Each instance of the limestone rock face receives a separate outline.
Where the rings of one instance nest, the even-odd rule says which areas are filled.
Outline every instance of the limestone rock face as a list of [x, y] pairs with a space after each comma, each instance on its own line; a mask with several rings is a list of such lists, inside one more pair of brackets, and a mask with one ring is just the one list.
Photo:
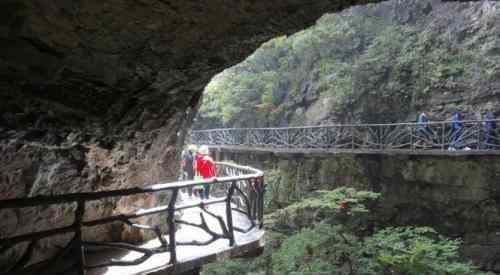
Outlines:
[[[484, 269], [500, 272], [497, 256], [500, 252], [500, 205], [497, 200], [500, 193], [498, 182], [500, 175], [500, 158], [496, 156], [433, 156], [417, 155], [413, 156], [383, 155], [312, 154], [261, 153], [251, 153], [222, 150], [218, 156], [222, 159], [230, 159], [245, 165], [250, 165], [266, 170], [266, 181], [272, 185], [267, 188], [266, 196], [281, 208], [309, 196], [316, 190], [331, 190], [343, 186], [354, 187], [359, 190], [367, 190], [382, 193], [369, 218], [374, 227], [409, 225], [431, 226], [446, 236], [463, 239], [462, 254]], [[269, 226], [283, 228], [298, 228], [315, 220], [315, 213], [303, 212], [277, 211], [273, 217], [276, 221]]]
[[[93, 0], [83, 1], [61, 0], [3, 0], [0, 7], [0, 199], [16, 198], [44, 194], [57, 194], [131, 187], [175, 179], [177, 172], [178, 149], [197, 107], [204, 86], [215, 73], [240, 61], [261, 43], [274, 36], [308, 27], [323, 13], [338, 10], [351, 5], [372, 2], [368, 0], [343, 0], [299, 1], [295, 0], [245, 1]], [[26, 209], [13, 211], [1, 211], [0, 237], [11, 236], [72, 222], [74, 205], [55, 208]], [[87, 219], [159, 204], [160, 198], [138, 197], [114, 202], [92, 204], [87, 207]], [[88, 238], [127, 238], [129, 234], [120, 227], [111, 230], [94, 230], [87, 232]], [[48, 241], [39, 245], [47, 254], [51, 245]], [[133, 233], [131, 239], [141, 239]]]

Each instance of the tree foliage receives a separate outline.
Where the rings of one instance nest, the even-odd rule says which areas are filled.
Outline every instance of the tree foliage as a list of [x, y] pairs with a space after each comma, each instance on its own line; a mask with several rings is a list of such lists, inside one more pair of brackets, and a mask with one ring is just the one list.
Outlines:
[[[268, 232], [268, 244], [263, 256], [253, 259], [231, 260], [216, 264], [208, 265], [203, 272], [204, 275], [223, 275], [227, 274], [256, 275], [375, 275], [485, 275], [470, 263], [462, 262], [459, 256], [460, 240], [445, 238], [429, 227], [389, 227], [378, 230], [373, 234], [365, 235], [360, 235], [353, 224], [349, 224], [353, 220], [339, 219], [325, 219], [320, 222], [307, 225], [293, 233], [288, 237], [280, 233]], [[367, 204], [371, 201], [378, 198], [380, 194], [366, 191], [359, 191], [353, 188], [343, 187], [330, 191], [322, 191], [317, 197], [305, 199], [286, 208], [299, 209], [328, 209], [338, 213], [353, 215], [364, 214], [368, 212]]]
[[369, 201], [379, 198], [380, 194], [368, 191], [359, 191], [354, 188], [348, 187], [340, 187], [330, 191], [319, 191], [319, 196], [306, 199], [293, 205], [294, 208], [313, 208], [318, 209], [325, 208], [345, 211], [346, 214], [351, 215], [359, 213], [367, 213], [369, 211], [366, 205]]
[[[290, 36], [281, 36], [265, 43], [243, 62], [222, 72], [208, 85], [196, 127], [229, 126], [243, 127], [284, 125], [298, 123], [321, 123], [313, 118], [306, 118], [304, 113], [314, 103], [328, 100], [331, 109], [324, 110], [326, 119], [372, 122], [385, 122], [403, 119], [420, 107], [434, 90], [454, 91], [463, 87], [475, 88], [478, 83], [488, 81], [495, 73], [500, 57], [482, 52], [484, 45], [472, 42], [477, 38], [470, 38], [468, 43], [459, 27], [453, 13], [448, 14], [449, 18], [437, 18], [442, 15], [432, 13], [410, 22], [394, 19], [390, 10], [392, 6], [372, 6], [353, 10], [340, 14], [328, 14], [319, 19], [314, 26]], [[430, 5], [428, 0], [408, 6], [409, 13], [416, 13]], [[498, 39], [487, 34], [477, 34], [483, 39], [491, 40], [493, 45], [498, 43]], [[483, 18], [492, 22], [499, 16], [496, 12], [493, 18]]]
[[475, 275], [486, 274], [479, 271], [471, 264], [460, 262], [458, 253], [459, 245], [458, 241], [445, 238], [436, 233], [431, 227], [393, 227], [384, 229], [363, 240], [349, 232], [339, 225], [317, 224], [313, 227], [304, 229], [286, 240], [278, 251], [272, 257], [273, 274], [294, 275], [324, 274], [335, 275], [371, 275], [375, 274], [412, 275]]
[[364, 253], [370, 260], [367, 265], [378, 274], [396, 274], [419, 275], [445, 275], [452, 274], [461, 275], [484, 274], [475, 269], [471, 264], [461, 262], [459, 256], [459, 249], [460, 241], [446, 238], [440, 235], [433, 229], [429, 227], [391, 227], [379, 231], [371, 237], [364, 240]]

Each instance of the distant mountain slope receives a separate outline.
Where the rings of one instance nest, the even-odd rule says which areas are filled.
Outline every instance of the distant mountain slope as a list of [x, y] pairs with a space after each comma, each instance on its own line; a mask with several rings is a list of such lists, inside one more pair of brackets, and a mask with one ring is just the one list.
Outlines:
[[278, 37], [264, 44], [243, 62], [217, 75], [206, 88], [204, 101], [194, 128], [226, 127], [241, 127], [316, 124], [332, 122], [389, 122], [414, 120], [418, 111], [427, 111], [434, 120], [447, 119], [454, 110], [462, 110], [467, 118], [478, 118], [488, 106], [495, 108], [495, 112], [500, 115], [500, 3], [489, 1], [465, 3], [445, 3], [435, 0], [406, 0], [356, 7], [339, 14], [322, 16], [315, 26], [288, 37]]

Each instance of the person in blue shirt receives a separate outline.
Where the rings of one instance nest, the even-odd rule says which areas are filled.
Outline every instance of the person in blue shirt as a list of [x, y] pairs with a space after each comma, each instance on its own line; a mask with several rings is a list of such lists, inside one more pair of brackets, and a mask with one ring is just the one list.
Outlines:
[[495, 137], [496, 123], [494, 114], [490, 110], [485, 114], [483, 123], [485, 136], [485, 148], [488, 149], [495, 147]]
[[418, 136], [420, 139], [417, 143], [418, 146], [421, 142], [425, 147], [428, 143], [432, 143], [432, 137], [433, 135], [431, 129], [430, 129], [428, 124], [429, 120], [427, 116], [424, 112], [423, 112], [418, 115], [417, 120], [417, 132]]
[[457, 111], [453, 113], [452, 120], [452, 126], [451, 124], [452, 130], [452, 141], [450, 145], [450, 150], [456, 150], [459, 146], [462, 140], [463, 129], [463, 125], [461, 117], [461, 114]]

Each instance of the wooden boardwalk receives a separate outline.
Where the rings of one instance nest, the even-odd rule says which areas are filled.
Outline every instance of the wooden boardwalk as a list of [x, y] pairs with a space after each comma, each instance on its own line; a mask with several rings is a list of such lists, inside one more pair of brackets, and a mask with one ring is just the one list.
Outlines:
[[[177, 264], [170, 264], [170, 252], [165, 252], [154, 255], [144, 262], [140, 264], [131, 266], [113, 266], [92, 270], [86, 273], [89, 275], [110, 275], [165, 274], [179, 274], [196, 269], [208, 263], [225, 259], [243, 256], [257, 252], [263, 249], [264, 243], [264, 230], [259, 228], [255, 228], [245, 233], [235, 232], [235, 245], [231, 246], [228, 240], [220, 239], [205, 246], [183, 246], [177, 248]], [[204, 242], [208, 241], [211, 237], [208, 233], [201, 229], [188, 226], [180, 226], [176, 233], [176, 241], [183, 242], [199, 241]], [[130, 252], [122, 254], [100, 253], [92, 256], [89, 260], [89, 264], [94, 264], [102, 261], [102, 258], [115, 258], [119, 261], [133, 261], [141, 257], [141, 253], [135, 252]], [[195, 208], [189, 208], [179, 213], [183, 219], [195, 223], [201, 223], [200, 214], [204, 212]], [[251, 225], [246, 215], [236, 211], [233, 217], [233, 222], [235, 226], [242, 228], [249, 228]], [[216, 215], [221, 217], [225, 217], [225, 206], [220, 204], [212, 204], [205, 207], [207, 210]], [[219, 234], [223, 234], [216, 219], [210, 216], [205, 219], [209, 227]], [[181, 202], [177, 207], [182, 208], [183, 204], [190, 203], [200, 203], [199, 198], [189, 199], [187, 195], [183, 194]], [[156, 238], [140, 246], [141, 248], [151, 249], [161, 245]], [[205, 201], [209, 203], [215, 199]], [[223, 218], [224, 222], [227, 223], [227, 219]], [[168, 234], [164, 237], [168, 238]]]

